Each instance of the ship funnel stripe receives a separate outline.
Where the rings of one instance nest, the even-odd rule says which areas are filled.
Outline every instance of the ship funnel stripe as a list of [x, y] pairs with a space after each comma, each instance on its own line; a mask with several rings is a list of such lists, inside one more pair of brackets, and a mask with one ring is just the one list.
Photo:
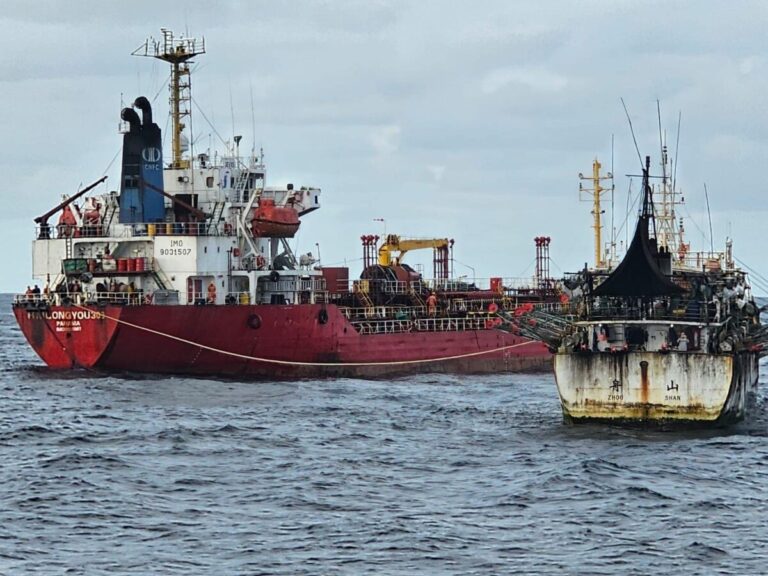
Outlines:
[[[534, 344], [540, 344], [535, 340], [529, 340], [525, 342], [464, 354], [425, 359], [381, 362], [303, 362], [272, 359], [241, 354], [205, 345], [186, 339], [119, 319], [102, 312], [96, 311], [100, 318], [110, 320], [122, 325], [190, 345], [196, 348], [228, 356], [247, 360], [280, 365], [319, 367], [347, 366], [354, 367], [363, 367], [409, 365], [414, 365], [465, 359], [466, 358], [481, 356]], [[80, 305], [74, 304], [75, 308], [87, 311], [93, 310]]]

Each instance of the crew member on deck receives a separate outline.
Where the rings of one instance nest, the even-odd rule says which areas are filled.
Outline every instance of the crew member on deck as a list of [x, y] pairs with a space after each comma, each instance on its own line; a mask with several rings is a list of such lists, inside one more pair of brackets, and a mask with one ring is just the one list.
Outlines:
[[208, 285], [207, 292], [207, 303], [210, 304], [215, 304], [216, 302], [216, 288], [214, 282], [212, 282]]
[[428, 314], [433, 317], [435, 317], [437, 312], [437, 298], [434, 292], [431, 292], [429, 296], [426, 301]]

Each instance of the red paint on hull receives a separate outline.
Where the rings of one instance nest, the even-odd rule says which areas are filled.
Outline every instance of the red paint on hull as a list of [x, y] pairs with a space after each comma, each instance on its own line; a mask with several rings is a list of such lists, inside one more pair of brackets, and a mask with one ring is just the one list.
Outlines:
[[[20, 327], [35, 351], [50, 366], [58, 368], [82, 367], [110, 371], [239, 376], [259, 378], [340, 377], [378, 377], [423, 372], [491, 373], [548, 370], [551, 366], [551, 356], [544, 345], [501, 330], [401, 333], [360, 335], [335, 306], [327, 306], [328, 320], [324, 325], [318, 321], [321, 305], [261, 306], [109, 306], [101, 308], [55, 307], [46, 312], [31, 311], [21, 307], [13, 309]], [[69, 314], [86, 314], [77, 327], [58, 324], [55, 317]], [[285, 363], [266, 362], [257, 359], [277, 360]], [[423, 362], [434, 358], [442, 358], [435, 362]], [[252, 321], [255, 314], [260, 322]]]
[[13, 309], [18, 323], [28, 341], [35, 351], [51, 368], [91, 367], [97, 364], [107, 348], [114, 340], [122, 311], [118, 306], [111, 311], [110, 318], [103, 317], [101, 310], [66, 307], [57, 307], [46, 310], [29, 309], [18, 307]]

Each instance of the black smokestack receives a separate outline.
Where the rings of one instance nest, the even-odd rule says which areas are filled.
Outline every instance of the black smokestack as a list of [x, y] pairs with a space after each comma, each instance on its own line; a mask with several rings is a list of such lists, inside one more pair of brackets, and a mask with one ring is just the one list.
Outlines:
[[152, 112], [150, 103], [146, 97], [140, 96], [134, 101], [134, 106], [138, 108], [142, 111], [142, 122], [144, 126], [150, 126], [152, 123]]
[[124, 108], [121, 112], [121, 119], [124, 121], [129, 123], [130, 127], [130, 132], [138, 132], [140, 125], [140, 120], [138, 114], [131, 108]]

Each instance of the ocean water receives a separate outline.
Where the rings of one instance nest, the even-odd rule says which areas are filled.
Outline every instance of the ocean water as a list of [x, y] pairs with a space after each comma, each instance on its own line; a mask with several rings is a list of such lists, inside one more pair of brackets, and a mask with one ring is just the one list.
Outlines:
[[49, 372], [29, 349], [11, 317], [9, 297], [0, 299], [0, 574], [216, 574], [642, 574], [762, 574], [768, 572], [768, 400], [762, 387], [749, 420], [728, 430], [704, 432], [658, 432], [595, 426], [574, 428], [563, 425], [553, 379], [549, 374], [469, 377], [425, 376], [387, 381], [338, 380], [257, 383], [195, 379]]

